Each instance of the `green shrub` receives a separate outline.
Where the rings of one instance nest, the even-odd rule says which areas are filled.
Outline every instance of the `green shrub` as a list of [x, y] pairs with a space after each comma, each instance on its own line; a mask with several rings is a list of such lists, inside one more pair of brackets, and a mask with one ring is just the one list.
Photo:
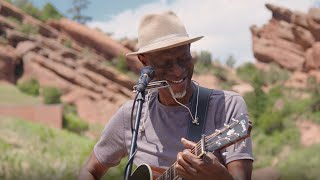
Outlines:
[[206, 73], [212, 68], [211, 53], [207, 51], [201, 51], [197, 59], [197, 62], [195, 63], [195, 67], [194, 69], [195, 73], [201, 74]]
[[60, 99], [60, 98], [62, 94], [62, 92], [58, 89], [54, 87], [44, 87], [42, 91], [42, 94], [44, 99], [44, 103], [47, 104], [57, 104], [61, 102]]
[[69, 48], [72, 48], [72, 41], [70, 40], [65, 40], [61, 43], [66, 47]]
[[46, 21], [50, 19], [59, 19], [63, 17], [61, 13], [50, 3], [46, 3], [43, 8], [42, 7], [40, 19], [43, 21]]
[[280, 162], [279, 166], [280, 168], [281, 175], [281, 179], [285, 180], [290, 179], [304, 179], [308, 180], [315, 179], [313, 180], [319, 179], [320, 175], [319, 166], [320, 168], [320, 158], [319, 154], [320, 150], [320, 144], [317, 144], [312, 146], [305, 149], [300, 149], [296, 150], [290, 154], [287, 158]]
[[7, 17], [8, 20], [18, 25], [21, 25], [21, 21], [18, 19], [12, 16]]
[[63, 104], [63, 114], [65, 114], [65, 115], [70, 113], [75, 114], [77, 114], [77, 111], [76, 106], [75, 106], [71, 104]]
[[310, 106], [313, 113], [314, 112], [319, 112], [320, 110], [320, 85], [314, 77], [312, 77], [308, 79], [308, 85], [311, 92], [311, 97], [312, 101]]
[[254, 81], [254, 79], [253, 78], [259, 73], [257, 69], [253, 63], [248, 62], [237, 68], [237, 74], [240, 78], [241, 79], [250, 83], [253, 83]]
[[121, 72], [126, 72], [128, 71], [128, 67], [126, 62], [126, 58], [123, 56], [121, 55], [114, 60], [117, 71], [118, 70]]
[[254, 167], [257, 168], [266, 167], [271, 166], [272, 160], [282, 151], [285, 146], [290, 148], [291, 149], [296, 149], [300, 147], [299, 140], [300, 140], [300, 136], [299, 131], [296, 127], [286, 128], [282, 131], [281, 132], [277, 131], [272, 134], [268, 135], [263, 132], [254, 124], [254, 127], [252, 131], [251, 136], [253, 140], [254, 148], [255, 160]]
[[21, 9], [26, 13], [32, 16], [37, 19], [40, 19], [41, 13], [41, 12], [37, 7], [33, 5], [33, 3], [28, 0], [15, 0], [14, 3], [17, 6]]
[[269, 65], [269, 69], [268, 71], [263, 73], [266, 83], [271, 84], [273, 84], [277, 82], [284, 82], [288, 80], [289, 76], [289, 71], [281, 68], [276, 64], [272, 63]]
[[223, 67], [219, 64], [217, 65], [212, 65], [212, 71], [213, 75], [217, 77], [219, 80], [223, 81], [227, 81], [228, 79], [227, 71], [226, 71], [224, 67]]
[[257, 127], [258, 125], [260, 130], [261, 129], [264, 133], [269, 134], [271, 134], [277, 131], [282, 131], [284, 127], [283, 122], [283, 117], [281, 113], [277, 111], [275, 112], [270, 112], [272, 113], [267, 112], [262, 114], [259, 118], [257, 123]]
[[260, 76], [257, 74], [253, 74], [253, 76], [252, 78], [254, 91], [245, 95], [244, 98], [247, 103], [249, 111], [250, 116], [252, 117], [253, 121], [257, 121], [261, 114], [262, 114], [265, 112], [266, 108], [268, 105], [268, 96], [262, 89], [262, 85], [263, 83]]
[[30, 35], [31, 34], [37, 34], [39, 30], [39, 28], [34, 26], [30, 24], [25, 24], [21, 25], [18, 29], [20, 32]]
[[206, 66], [210, 66], [212, 64], [211, 59], [212, 59], [211, 57], [211, 53], [208, 51], [201, 51], [199, 56], [198, 59], [198, 63], [203, 65]]
[[68, 130], [76, 133], [80, 133], [84, 131], [88, 130], [89, 127], [87, 123], [82, 119], [75, 114], [73, 113], [65, 113], [63, 117], [63, 127]]
[[226, 65], [231, 68], [233, 68], [236, 62], [235, 57], [234, 59], [233, 55], [229, 55], [229, 56], [226, 61]]
[[39, 90], [40, 86], [37, 80], [35, 79], [31, 79], [29, 80], [28, 80], [24, 82], [19, 82], [18, 85], [17, 84], [19, 90], [24, 93], [34, 96], [38, 96], [39, 94]]

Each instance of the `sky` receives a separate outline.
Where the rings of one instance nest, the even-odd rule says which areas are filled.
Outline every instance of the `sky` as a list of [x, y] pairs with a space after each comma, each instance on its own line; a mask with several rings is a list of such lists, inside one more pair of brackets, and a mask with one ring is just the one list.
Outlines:
[[[204, 38], [192, 44], [191, 48], [195, 51], [209, 51], [212, 55], [212, 59], [218, 59], [223, 63], [231, 54], [236, 60], [238, 65], [249, 61], [253, 62], [254, 58], [252, 52], [252, 48], [250, 28], [251, 24], [260, 27], [271, 19], [271, 12], [265, 8], [265, 3], [271, 3], [297, 11], [307, 12], [310, 7], [319, 6], [319, 0], [221, 0], [203, 0], [199, 1], [191, 0], [88, 0], [91, 2], [86, 10], [82, 13], [93, 18], [87, 25], [92, 28], [96, 27], [100, 28], [103, 32], [112, 33], [113, 39], [118, 39], [126, 37], [131, 38], [137, 38], [137, 31], [140, 19], [145, 13], [156, 13], [168, 10], [174, 11], [184, 23], [188, 32], [191, 37], [204, 35]], [[72, 0], [30, 0], [39, 7], [43, 6], [46, 2], [50, 2], [61, 12], [66, 16], [70, 17], [67, 11], [72, 5]]]

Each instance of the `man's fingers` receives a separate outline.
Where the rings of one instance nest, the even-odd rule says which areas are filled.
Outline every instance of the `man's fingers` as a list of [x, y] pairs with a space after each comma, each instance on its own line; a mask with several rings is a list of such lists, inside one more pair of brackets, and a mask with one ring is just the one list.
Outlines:
[[[177, 165], [175, 166], [180, 166], [182, 167], [177, 167], [182, 171], [180, 172], [184, 171], [188, 172], [187, 173], [191, 175], [195, 175], [197, 174], [197, 170], [192, 167], [188, 162], [184, 160], [183, 155], [183, 154], [181, 151], [179, 154], [178, 152], [177, 159]], [[186, 149], [185, 151], [187, 151]]]
[[184, 146], [189, 149], [193, 148], [193, 147], [197, 144], [184, 138], [181, 138], [181, 141]]

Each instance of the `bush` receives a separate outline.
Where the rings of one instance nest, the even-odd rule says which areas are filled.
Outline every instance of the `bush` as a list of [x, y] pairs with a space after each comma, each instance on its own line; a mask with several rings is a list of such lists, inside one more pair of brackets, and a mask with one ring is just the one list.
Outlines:
[[63, 104], [63, 114], [65, 115], [70, 113], [75, 114], [77, 114], [77, 110], [75, 106], [70, 104]]
[[254, 148], [255, 160], [254, 167], [257, 168], [265, 167], [270, 166], [274, 158], [283, 150], [284, 146], [289, 147], [292, 149], [296, 149], [300, 147], [300, 146], [299, 142], [300, 138], [299, 130], [295, 127], [287, 127], [281, 132], [277, 131], [272, 134], [268, 135], [263, 132], [258, 128], [257, 129], [255, 125], [252, 131], [254, 132], [250, 133], [254, 143]]
[[271, 84], [273, 84], [280, 81], [280, 82], [284, 82], [288, 80], [289, 76], [289, 71], [281, 68], [277, 64], [271, 63], [267, 72], [264, 73], [263, 72], [266, 83]]
[[65, 40], [61, 43], [66, 47], [69, 48], [72, 48], [72, 41], [70, 40]]
[[18, 30], [23, 33], [28, 35], [33, 34], [37, 34], [39, 30], [39, 28], [34, 26], [30, 24], [24, 24], [20, 26]]
[[283, 117], [281, 113], [276, 111], [277, 112], [267, 112], [262, 114], [259, 118], [257, 124], [262, 131], [267, 134], [271, 134], [277, 131], [282, 131], [284, 127], [283, 122]]
[[219, 64], [217, 65], [213, 65], [212, 69], [213, 75], [217, 77], [219, 80], [223, 81], [227, 81], [228, 79], [227, 71]]
[[226, 61], [226, 65], [231, 68], [233, 68], [235, 66], [236, 62], [235, 57], [234, 59], [233, 55], [229, 55], [229, 56]]
[[57, 104], [61, 102], [60, 99], [60, 98], [62, 94], [60, 90], [54, 87], [44, 87], [42, 91], [42, 94], [44, 99], [44, 103], [47, 104]]
[[259, 76], [260, 76], [258, 71], [253, 63], [248, 62], [237, 68], [237, 74], [240, 78], [241, 79], [248, 82], [252, 84], [253, 82], [254, 84], [254, 79], [253, 79], [256, 75]]
[[308, 85], [311, 92], [311, 99], [312, 97], [311, 108], [312, 112], [319, 112], [320, 110], [320, 87], [319, 83], [317, 83], [316, 79], [313, 77], [308, 79]]
[[37, 8], [30, 0], [6, 0], [10, 3], [16, 6], [22, 10], [26, 13], [32, 16], [37, 19], [44, 21], [48, 20], [49, 19], [59, 19], [64, 16], [50, 3], [46, 3], [45, 6], [41, 9]]
[[40, 85], [39, 84], [37, 80], [35, 79], [31, 79], [29, 80], [28, 80], [24, 82], [19, 82], [18, 85], [17, 84], [19, 90], [24, 93], [34, 96], [38, 96], [39, 94]]
[[120, 71], [121, 72], [126, 72], [128, 71], [128, 67], [126, 62], [126, 58], [124, 56], [120, 56], [118, 57], [114, 60], [115, 62], [116, 69]]
[[88, 130], [89, 127], [87, 123], [82, 119], [75, 114], [73, 113], [67, 113], [63, 115], [63, 127], [68, 130], [79, 134], [84, 131]]
[[279, 165], [281, 174], [281, 179], [285, 180], [288, 179], [319, 179], [320, 175], [319, 166], [320, 168], [320, 156], [318, 155], [320, 151], [320, 145], [318, 144], [305, 149], [299, 149], [290, 154], [290, 156], [282, 161], [281, 161]]
[[41, 16], [40, 17], [42, 21], [46, 21], [50, 19], [59, 19], [63, 17], [60, 13], [51, 3], [46, 3], [41, 12]]
[[254, 91], [245, 95], [244, 98], [247, 103], [250, 115], [253, 119], [253, 121], [257, 121], [261, 114], [262, 114], [265, 112], [266, 108], [268, 105], [268, 95], [262, 91], [262, 83], [261, 76], [260, 76], [257, 74], [253, 74], [253, 76], [252, 78]]
[[200, 73], [198, 74], [205, 73], [206, 73], [212, 68], [211, 53], [207, 51], [201, 51], [199, 57], [198, 55], [197, 61], [195, 65], [195, 70], [194, 68], [195, 73]]

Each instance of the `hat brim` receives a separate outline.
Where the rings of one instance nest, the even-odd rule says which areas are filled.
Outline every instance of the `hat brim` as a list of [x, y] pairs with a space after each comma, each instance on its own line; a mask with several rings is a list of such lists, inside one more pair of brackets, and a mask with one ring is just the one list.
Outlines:
[[192, 38], [186, 37], [182, 37], [174, 39], [172, 39], [169, 41], [162, 41], [155, 43], [152, 44], [145, 47], [140, 48], [138, 51], [126, 54], [126, 56], [131, 56], [140, 54], [153, 52], [163, 50], [172, 48], [192, 43], [201, 39], [204, 36], [197, 36], [199, 37]]

